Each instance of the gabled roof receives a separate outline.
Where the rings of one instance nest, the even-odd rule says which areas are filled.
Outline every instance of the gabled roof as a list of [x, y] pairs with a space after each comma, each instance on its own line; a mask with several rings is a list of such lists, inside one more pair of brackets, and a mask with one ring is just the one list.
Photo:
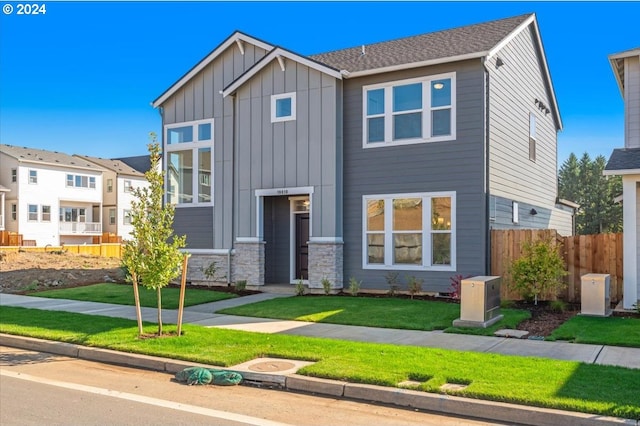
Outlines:
[[143, 156], [126, 157], [113, 159], [118, 160], [128, 165], [139, 172], [145, 173], [151, 169], [151, 159], [150, 155], [141, 155]]
[[234, 92], [247, 81], [271, 62], [276, 59], [280, 61], [282, 68], [286, 67], [286, 63], [282, 62], [285, 58], [305, 65], [338, 79], [342, 79], [342, 75], [339, 70], [303, 56], [281, 47], [274, 47], [269, 53], [250, 68], [243, 74], [224, 89], [223, 94], [225, 97]]
[[608, 175], [640, 174], [640, 148], [620, 148], [614, 150], [605, 167], [603, 174]]
[[120, 160], [104, 159], [99, 157], [95, 157], [80, 155], [74, 155], [74, 156], [95, 164], [105, 169], [110, 171], [115, 172], [120, 175], [139, 177], [144, 177], [144, 174], [137, 170]]
[[23, 147], [18, 147], [4, 144], [0, 144], [0, 151], [22, 163], [46, 165], [69, 168], [81, 169], [102, 172], [101, 168], [85, 159], [63, 153], [38, 149]]
[[526, 21], [532, 18], [532, 13], [514, 17], [409, 37], [362, 46], [354, 47], [310, 56], [311, 58], [341, 70], [347, 70], [350, 77], [426, 65], [487, 56], [489, 52], [521, 25]]
[[235, 31], [225, 40], [186, 73], [176, 82], [163, 93], [158, 98], [152, 102], [152, 106], [156, 108], [166, 101], [170, 97], [188, 82], [193, 77], [208, 65], [231, 45], [235, 43], [240, 46], [245, 42], [255, 45], [267, 51], [273, 49], [273, 46], [263, 41], [243, 33], [239, 31]]
[[624, 98], [624, 59], [629, 57], [640, 56], [640, 47], [636, 47], [616, 54], [609, 55], [609, 60], [621, 93]]

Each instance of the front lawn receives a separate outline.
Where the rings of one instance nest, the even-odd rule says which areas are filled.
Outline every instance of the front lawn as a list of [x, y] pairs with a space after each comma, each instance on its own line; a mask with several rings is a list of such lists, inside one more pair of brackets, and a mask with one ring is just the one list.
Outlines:
[[577, 343], [596, 344], [633, 347], [640, 347], [640, 319], [636, 318], [609, 317], [603, 318], [577, 315], [573, 317], [558, 328], [552, 334], [550, 339], [565, 340]]
[[505, 318], [493, 326], [485, 329], [479, 328], [453, 328], [452, 321], [460, 317], [460, 304], [439, 301], [432, 301], [389, 298], [331, 296], [307, 296], [301, 297], [280, 298], [221, 310], [217, 313], [244, 316], [351, 325], [387, 328], [431, 331], [432, 330], [444, 330], [448, 332], [491, 335], [499, 328], [515, 328], [518, 323], [529, 317], [529, 313], [523, 310], [503, 309], [501, 311]]
[[[330, 339], [244, 332], [233, 330], [209, 328], [185, 324], [183, 336], [157, 339], [137, 339], [136, 322], [130, 320], [73, 313], [48, 311], [2, 306], [0, 310], [0, 332], [61, 341], [111, 349], [179, 359], [227, 367], [262, 356], [318, 361], [298, 372], [310, 376], [395, 387], [401, 382], [409, 379], [422, 382], [418, 389], [429, 392], [440, 392], [440, 386], [446, 382], [470, 384], [466, 389], [449, 393], [474, 398], [577, 411], [636, 419], [640, 419], [640, 401], [637, 396], [640, 385], [640, 370], [575, 362], [407, 346], [354, 342]], [[145, 330], [151, 334], [155, 331], [156, 325], [147, 324]], [[166, 326], [168, 332], [175, 332], [175, 326]]]
[[[49, 290], [30, 293], [30, 296], [98, 302], [125, 305], [134, 305], [133, 285], [127, 284], [122, 284], [104, 283], [72, 288]], [[209, 290], [187, 288], [185, 292], [185, 299], [184, 306], [191, 306], [236, 297], [234, 294]], [[178, 309], [180, 288], [171, 287], [162, 288], [162, 309]], [[155, 290], [149, 290], [139, 285], [140, 303], [142, 307], [157, 307], [157, 295]]]

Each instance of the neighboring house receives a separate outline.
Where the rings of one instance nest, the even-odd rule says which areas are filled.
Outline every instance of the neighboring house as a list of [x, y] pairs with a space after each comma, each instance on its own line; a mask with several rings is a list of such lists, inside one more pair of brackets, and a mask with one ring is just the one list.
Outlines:
[[102, 234], [101, 216], [102, 196], [102, 171], [99, 167], [80, 158], [57, 152], [0, 144], [0, 184], [11, 191], [6, 193], [3, 214], [5, 218], [5, 229], [23, 235], [23, 242], [40, 246], [51, 245], [92, 243], [94, 237]]
[[6, 193], [10, 192], [10, 190], [1, 185], [0, 186], [0, 231], [4, 231], [5, 229], [5, 199]]
[[[135, 199], [132, 189], [145, 187], [149, 186], [144, 174], [150, 167], [149, 156], [133, 157], [118, 159], [107, 159], [78, 155], [74, 156], [93, 163], [103, 169], [103, 181], [102, 226], [103, 232], [108, 232], [116, 235], [125, 240], [129, 238], [133, 228], [131, 221], [131, 202]], [[142, 169], [134, 168], [132, 164]]]
[[490, 228], [555, 228], [566, 234], [572, 233], [572, 207], [557, 205], [557, 132], [562, 125], [535, 15], [522, 16], [310, 56], [304, 56], [236, 31], [153, 102], [162, 115], [166, 202], [176, 204], [174, 227], [177, 235], [187, 235], [187, 249], [191, 254], [190, 280], [202, 279], [199, 267], [215, 261], [231, 280], [247, 280], [249, 285], [303, 281], [318, 289], [324, 277], [339, 289], [353, 276], [367, 289], [389, 289], [384, 276], [397, 272], [403, 283], [411, 275], [424, 280], [424, 291], [449, 292], [451, 275], [488, 275]]
[[624, 262], [624, 269], [623, 308], [632, 309], [640, 300], [640, 191], [639, 187], [640, 179], [640, 47], [634, 49], [608, 56], [621, 93], [624, 100], [624, 148], [614, 150], [605, 168], [604, 175], [621, 175], [623, 186], [623, 221], [624, 237], [623, 242]]

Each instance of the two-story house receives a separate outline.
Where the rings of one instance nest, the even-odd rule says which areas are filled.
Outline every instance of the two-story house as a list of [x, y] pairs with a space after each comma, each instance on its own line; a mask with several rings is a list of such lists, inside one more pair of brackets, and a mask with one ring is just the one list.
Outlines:
[[[149, 156], [131, 157], [120, 159], [109, 159], [80, 155], [73, 155], [79, 158], [95, 164], [103, 169], [103, 180], [102, 225], [103, 232], [113, 233], [124, 240], [129, 238], [133, 229], [131, 222], [131, 202], [135, 199], [133, 188], [142, 188], [150, 186], [144, 174], [149, 168]], [[146, 159], [146, 170], [138, 170], [129, 164], [133, 162], [138, 167], [145, 167]]]
[[[214, 261], [234, 280], [247, 280], [249, 285], [306, 281], [311, 288], [320, 288], [324, 278], [340, 289], [351, 276], [362, 281], [363, 289], [388, 289], [385, 277], [389, 272], [424, 279], [424, 291], [448, 292], [451, 275], [488, 274], [490, 228], [555, 228], [571, 234], [572, 212], [557, 203], [556, 135], [562, 124], [535, 15], [521, 16], [310, 56], [302, 55], [236, 31], [153, 102], [162, 114], [166, 202], [176, 204], [175, 233], [186, 236], [193, 266]], [[199, 268], [192, 267], [190, 279], [198, 280]]]
[[604, 175], [621, 175], [623, 186], [623, 225], [624, 233], [623, 242], [624, 264], [623, 309], [633, 309], [634, 305], [640, 303], [640, 144], [640, 47], [608, 56], [619, 88], [624, 100], [624, 148], [614, 150], [605, 168]]
[[92, 243], [93, 237], [101, 235], [102, 171], [98, 166], [85, 160], [62, 153], [44, 150], [0, 144], [0, 185], [9, 190], [6, 194], [4, 214], [5, 218], [5, 230], [23, 235], [23, 241], [40, 246], [52, 245]]

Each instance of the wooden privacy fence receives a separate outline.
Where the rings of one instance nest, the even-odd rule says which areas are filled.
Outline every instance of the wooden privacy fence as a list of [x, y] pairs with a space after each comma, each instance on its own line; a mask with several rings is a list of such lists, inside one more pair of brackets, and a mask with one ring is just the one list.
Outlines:
[[104, 257], [109, 257], [122, 258], [123, 245], [116, 243], [109, 243], [107, 244], [100, 244], [72, 245], [36, 247], [16, 246], [12, 246], [2, 247], [1, 251], [14, 252], [22, 251], [37, 252], [50, 252], [63, 250], [67, 252], [76, 254], [97, 256]]
[[[581, 276], [588, 273], [610, 274], [610, 295], [612, 303], [617, 303], [622, 299], [623, 277], [623, 233], [585, 235], [564, 237], [559, 235], [555, 230], [491, 230], [491, 274], [502, 276], [501, 297], [504, 299], [517, 300], [521, 298], [519, 294], [508, 289], [511, 282], [510, 268], [513, 261], [521, 257], [523, 244], [528, 241], [537, 241], [543, 239], [549, 239], [560, 246], [560, 251], [563, 256], [568, 274], [565, 278], [567, 286], [558, 296], [567, 302], [580, 303]], [[552, 299], [553, 295], [545, 294], [542, 299]]]

